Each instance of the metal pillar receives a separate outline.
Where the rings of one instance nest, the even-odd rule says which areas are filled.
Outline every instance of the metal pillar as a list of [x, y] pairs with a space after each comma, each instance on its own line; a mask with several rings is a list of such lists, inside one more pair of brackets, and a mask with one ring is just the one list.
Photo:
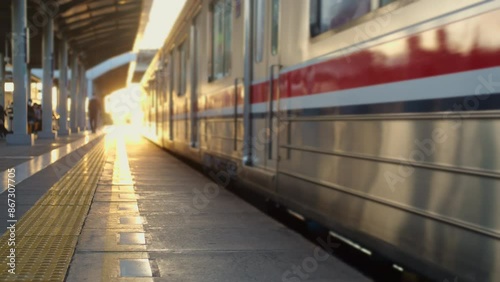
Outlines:
[[54, 36], [53, 20], [51, 18], [47, 23], [44, 29], [43, 34], [43, 43], [42, 41], [43, 49], [43, 67], [42, 110], [42, 131], [38, 135], [39, 138], [49, 139], [53, 139], [57, 138], [57, 133], [53, 131], [52, 126], [52, 98], [53, 76], [53, 68], [52, 70], [53, 62]]
[[79, 126], [81, 130], [86, 130], [86, 107], [85, 109], [86, 103], [86, 88], [85, 69], [83, 65], [81, 65], [80, 72], [80, 89], [79, 93], [80, 101], [79, 106], [80, 104], [79, 111]]
[[5, 59], [4, 54], [0, 53], [0, 105], [1, 105], [6, 109], [8, 105], [6, 105], [5, 100], [5, 87], [4, 89], [5, 83]]
[[59, 112], [60, 110], [59, 130], [58, 135], [62, 136], [66, 136], [72, 133], [71, 132], [68, 127], [67, 118], [68, 120], [67, 103], [68, 98], [67, 91], [67, 84], [68, 70], [67, 66], [68, 60], [68, 49], [67, 44], [63, 39], [60, 46], [59, 61], [59, 69], [60, 73], [59, 78]]
[[77, 111], [79, 102], [78, 97], [78, 60], [77, 54], [73, 54], [71, 60], [71, 96], [70, 119], [70, 125], [71, 131], [77, 133], [79, 132], [78, 121], [78, 115]]
[[94, 79], [87, 78], [87, 96], [89, 100], [95, 95], [94, 91], [93, 80]]
[[[95, 95], [97, 98], [97, 93], [95, 92], [93, 83], [93, 79], [89, 78], [88, 77], [88, 72], [86, 72], [86, 81], [87, 85], [86, 87], [87, 95], [87, 99], [90, 101]], [[88, 118], [88, 130], [92, 130], [90, 128], [90, 121]], [[86, 119], [87, 121], [87, 116]]]
[[[85, 100], [86, 101], [90, 101], [90, 97], [88, 97], [89, 87], [89, 80], [87, 77], [86, 71], [84, 74], [85, 92], [85, 96], [84, 94]], [[88, 102], [87, 102], [84, 107], [85, 123], [87, 132], [89, 129], [90, 131], [90, 125], [88, 117]]]
[[27, 68], [27, 74], [25, 84], [26, 82], [26, 90], [28, 99], [32, 99], [31, 82], [31, 69], [29, 68]]
[[13, 69], [14, 93], [13, 97], [14, 105], [13, 134], [7, 135], [7, 144], [20, 145], [34, 145], [34, 135], [28, 135], [27, 122], [27, 105], [28, 95], [26, 83], [28, 79], [27, 64], [27, 38], [26, 34], [27, 18], [27, 0], [17, 0], [12, 2], [12, 31]]

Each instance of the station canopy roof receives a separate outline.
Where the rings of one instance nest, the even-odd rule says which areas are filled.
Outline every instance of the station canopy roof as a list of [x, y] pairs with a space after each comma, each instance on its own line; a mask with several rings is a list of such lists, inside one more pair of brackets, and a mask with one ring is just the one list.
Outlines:
[[[49, 16], [53, 16], [56, 36], [55, 49], [56, 55], [60, 40], [64, 38], [68, 42], [70, 50], [76, 52], [87, 69], [115, 56], [132, 51], [140, 30], [144, 16], [143, 9], [144, 4], [150, 5], [151, 0], [27, 0], [28, 6], [27, 20], [29, 29], [30, 47], [30, 56], [29, 67], [38, 68], [42, 66], [42, 35], [44, 26]], [[8, 48], [7, 57], [11, 54], [11, 48], [8, 40], [11, 29], [12, 14], [11, 9], [11, 2], [20, 0], [0, 0], [0, 52], [5, 54], [5, 49]]]

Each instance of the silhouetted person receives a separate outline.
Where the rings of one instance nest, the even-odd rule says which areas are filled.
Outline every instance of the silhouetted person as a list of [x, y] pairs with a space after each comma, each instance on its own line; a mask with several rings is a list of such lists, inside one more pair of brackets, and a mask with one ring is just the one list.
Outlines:
[[93, 133], [97, 132], [96, 131], [97, 125], [97, 121], [98, 115], [100, 111], [100, 103], [96, 97], [94, 95], [91, 100], [89, 102], [88, 107], [89, 119], [92, 132]]
[[7, 133], [9, 133], [5, 127], [5, 118], [7, 115], [7, 114], [3, 106], [3, 105], [0, 104], [0, 137], [5, 137]]
[[40, 105], [36, 103], [33, 104], [34, 116], [34, 121], [35, 119], [34, 126], [34, 131], [37, 132], [42, 130], [42, 110], [41, 105]]
[[13, 102], [10, 102], [8, 107], [7, 108], [7, 114], [9, 118], [10, 124], [9, 122], [9, 127], [10, 133], [13, 133], [12, 129], [13, 117], [14, 113], [13, 108]]
[[33, 106], [32, 100], [30, 98], [28, 101], [27, 110], [28, 128], [28, 134], [30, 134], [34, 132], [35, 120], [35, 112]]

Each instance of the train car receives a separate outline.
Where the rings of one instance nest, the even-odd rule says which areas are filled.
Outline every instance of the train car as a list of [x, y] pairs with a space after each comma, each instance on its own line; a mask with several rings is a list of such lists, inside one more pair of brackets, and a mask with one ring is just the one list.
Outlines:
[[400, 265], [409, 267], [437, 281], [500, 281], [500, 145], [496, 139], [500, 124], [500, 33], [500, 0], [222, 0], [188, 0], [174, 27], [143, 78], [144, 104], [146, 135], [160, 146], [208, 167], [225, 172], [239, 184], [249, 187], [308, 219], [314, 220], [372, 252], [382, 254]]

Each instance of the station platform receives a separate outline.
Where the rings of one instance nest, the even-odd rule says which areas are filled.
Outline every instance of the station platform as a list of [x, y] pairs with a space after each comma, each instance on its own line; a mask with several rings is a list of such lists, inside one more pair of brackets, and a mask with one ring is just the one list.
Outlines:
[[[27, 146], [7, 145], [5, 138], [0, 139], [0, 172], [16, 166], [20, 164], [58, 149], [58, 155], [65, 155], [66, 153], [74, 151], [81, 147], [82, 144], [86, 144], [101, 135], [97, 134], [92, 134], [87, 131], [83, 131], [83, 132], [66, 136], [60, 136], [56, 139], [36, 139], [35, 145], [31, 146]], [[34, 167], [33, 171], [39, 171], [40, 167]], [[59, 159], [59, 157], [55, 157], [55, 159]]]
[[[9, 256], [12, 252], [9, 242], [13, 235], [10, 228], [0, 239], [0, 280], [5, 281], [323, 281], [371, 281], [370, 279], [263, 213], [242, 199], [214, 184], [210, 179], [127, 128], [115, 128], [103, 136], [97, 134], [83, 146], [76, 162], [46, 191], [39, 191], [40, 197], [16, 223], [14, 233], [15, 243], [15, 274], [9, 273]], [[16, 204], [25, 200], [23, 190], [36, 191], [38, 184], [53, 180], [56, 169], [46, 169], [29, 177], [16, 186]], [[1, 221], [8, 222], [7, 208], [3, 198]], [[58, 160], [52, 166], [64, 166], [64, 160]], [[325, 247], [329, 249], [329, 242], [325, 242]]]
[[90, 134], [88, 131], [63, 137], [59, 137], [55, 140], [41, 139], [36, 140], [35, 146], [19, 146], [7, 145], [4, 139], [0, 140], [0, 207], [0, 234], [4, 233], [9, 225], [6, 220], [9, 219], [7, 211], [8, 207], [7, 193], [9, 180], [9, 171], [14, 171], [12, 180], [16, 187], [16, 208], [15, 219], [19, 219], [70, 169], [80, 160], [81, 156], [85, 155], [93, 146], [103, 138], [102, 133], [96, 134]]

